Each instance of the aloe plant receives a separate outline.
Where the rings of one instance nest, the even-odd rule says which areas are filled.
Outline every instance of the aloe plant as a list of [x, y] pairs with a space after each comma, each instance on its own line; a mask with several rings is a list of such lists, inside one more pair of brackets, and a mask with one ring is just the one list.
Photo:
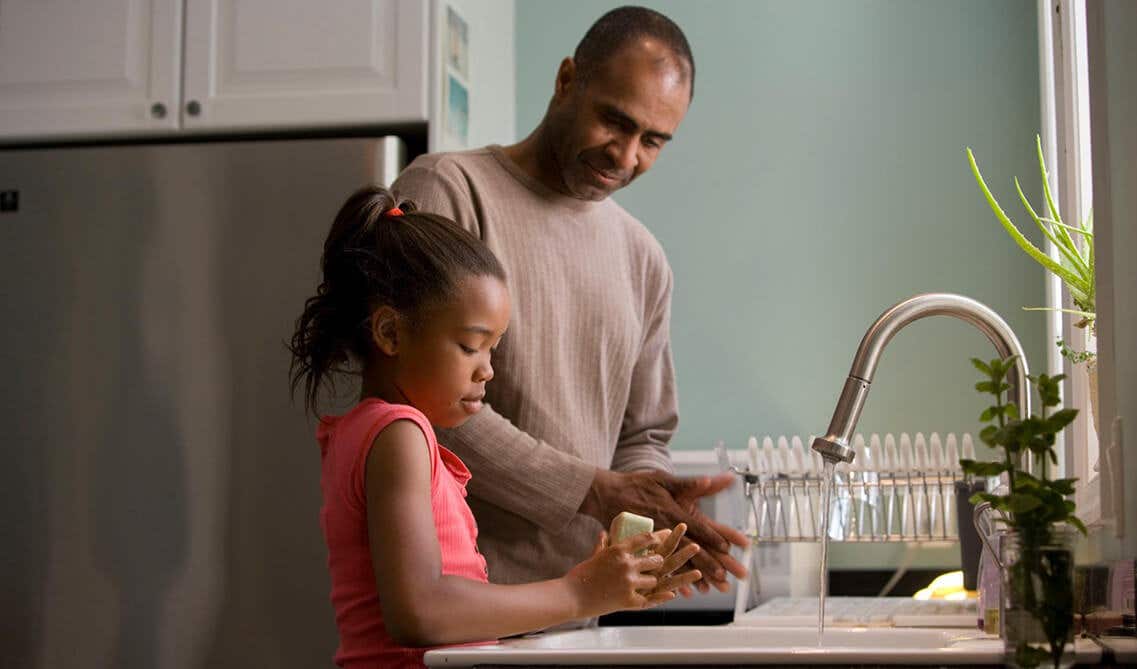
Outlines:
[[[1047, 307], [1027, 307], [1026, 310], [1054, 310], [1072, 314], [1081, 318], [1074, 325], [1095, 332], [1095, 292], [1092, 211], [1086, 219], [1074, 227], [1063, 223], [1050, 191], [1040, 138], [1036, 134], [1036, 146], [1041, 180], [1046, 203], [1046, 216], [1039, 216], [1024, 193], [1016, 176], [1014, 182], [1020, 201], [1043, 234], [1057, 248], [1059, 256], [1056, 260], [1037, 247], [1023, 235], [1001, 207], [984, 180], [970, 147], [966, 149], [972, 172], [990, 207], [998, 220], [1019, 247], [1047, 270], [1058, 276], [1066, 286], [1076, 309], [1058, 309]], [[1064, 355], [1076, 362], [1083, 361], [1092, 354], [1073, 351], [1060, 340], [1059, 345]], [[1074, 360], [1073, 354], [1081, 356], [1081, 360]], [[1081, 237], [1081, 244], [1074, 238]]]

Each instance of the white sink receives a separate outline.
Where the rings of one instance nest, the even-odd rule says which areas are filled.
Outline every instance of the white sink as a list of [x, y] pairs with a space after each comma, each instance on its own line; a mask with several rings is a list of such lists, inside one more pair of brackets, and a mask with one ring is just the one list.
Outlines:
[[679, 627], [611, 627], [548, 633], [507, 640], [496, 644], [460, 646], [429, 651], [425, 657], [425, 665], [433, 667], [469, 667], [481, 664], [506, 665], [576, 665], [617, 664], [622, 665], [809, 664], [1000, 664], [1004, 660], [1001, 640], [985, 637], [979, 632], [942, 629], [844, 628], [828, 630], [820, 647], [816, 628], [728, 626], [701, 626]]

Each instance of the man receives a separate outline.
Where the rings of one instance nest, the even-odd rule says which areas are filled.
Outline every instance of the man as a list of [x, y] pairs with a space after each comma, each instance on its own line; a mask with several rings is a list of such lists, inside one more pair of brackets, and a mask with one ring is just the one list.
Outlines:
[[729, 555], [730, 544], [746, 545], [745, 536], [702, 515], [697, 501], [730, 485], [731, 474], [711, 479], [676, 479], [667, 447], [678, 421], [669, 333], [672, 274], [662, 249], [646, 228], [608, 197], [648, 170], [683, 119], [692, 100], [695, 66], [682, 30], [662, 14], [644, 8], [624, 7], [602, 16], [558, 69], [553, 96], [540, 126], [517, 145], [416, 158], [392, 187], [425, 210], [450, 216], [483, 239], [505, 264], [514, 308], [510, 327], [494, 357], [495, 378], [487, 387], [486, 406], [460, 429], [439, 432], [440, 440], [460, 455], [472, 472], [469, 501], [480, 527], [479, 542], [494, 582], [516, 583], [560, 576], [588, 554], [600, 529], [622, 510], [654, 517], [658, 528], [688, 522], [688, 536], [704, 548], [693, 562], [705, 575], [698, 588], [727, 590], [726, 573], [744, 576], [747, 571]]

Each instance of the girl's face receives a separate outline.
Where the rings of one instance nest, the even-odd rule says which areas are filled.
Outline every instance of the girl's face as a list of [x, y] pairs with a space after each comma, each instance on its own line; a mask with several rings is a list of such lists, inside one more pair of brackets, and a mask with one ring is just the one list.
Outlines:
[[452, 297], [444, 303], [424, 308], [412, 324], [402, 321], [399, 330], [399, 345], [396, 357], [395, 384], [409, 403], [421, 411], [437, 427], [449, 428], [460, 425], [481, 408], [486, 384], [493, 376], [491, 354], [507, 328], [510, 315], [510, 299], [505, 283], [492, 276], [470, 276], [462, 281]]

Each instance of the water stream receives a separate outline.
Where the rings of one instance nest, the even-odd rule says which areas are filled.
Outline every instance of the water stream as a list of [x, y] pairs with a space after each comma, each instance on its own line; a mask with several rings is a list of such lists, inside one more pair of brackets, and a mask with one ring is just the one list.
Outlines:
[[819, 582], [818, 646], [822, 647], [825, 622], [825, 607], [827, 591], [827, 557], [829, 538], [830, 506], [835, 467], [835, 462], [826, 461], [824, 465], [821, 493], [822, 501], [821, 505], [822, 527], [820, 536], [821, 546], [821, 552]]

